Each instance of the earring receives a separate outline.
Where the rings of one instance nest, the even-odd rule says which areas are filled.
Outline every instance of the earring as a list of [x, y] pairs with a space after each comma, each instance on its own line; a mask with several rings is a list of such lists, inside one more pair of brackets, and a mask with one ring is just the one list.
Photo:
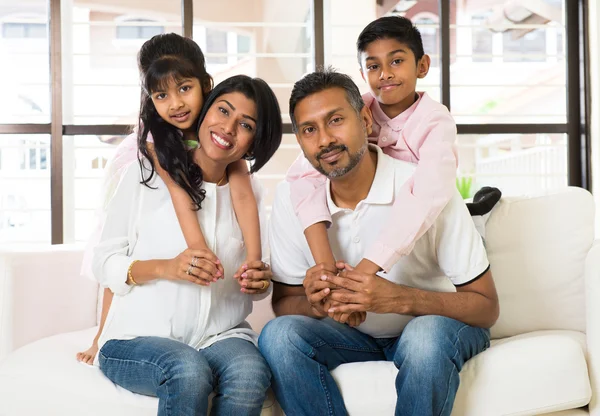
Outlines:
[[252, 160], [254, 159], [254, 155], [253, 152], [246, 152], [248, 153], [244, 154], [243, 159], [248, 160]]

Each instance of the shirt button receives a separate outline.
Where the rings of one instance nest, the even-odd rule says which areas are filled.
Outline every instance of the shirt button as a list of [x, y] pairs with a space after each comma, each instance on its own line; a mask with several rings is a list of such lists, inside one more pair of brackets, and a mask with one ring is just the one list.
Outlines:
[[386, 142], [387, 141], [387, 137], [383, 137], [381, 140], [383, 141], [381, 142]]
[[360, 238], [357, 236], [355, 236], [353, 240], [356, 244], [357, 243], [360, 241]]

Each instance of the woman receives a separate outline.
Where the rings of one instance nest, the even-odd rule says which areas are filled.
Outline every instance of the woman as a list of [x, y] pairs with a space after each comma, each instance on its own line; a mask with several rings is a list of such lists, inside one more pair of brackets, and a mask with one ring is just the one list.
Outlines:
[[[242, 236], [232, 205], [228, 187], [227, 166], [245, 157], [262, 166], [275, 152], [281, 141], [281, 120], [279, 107], [272, 91], [264, 81], [236, 75], [219, 84], [210, 94], [200, 117], [199, 148], [189, 153], [181, 141], [163, 144], [160, 137], [154, 137], [157, 159], [162, 162], [165, 148], [178, 171], [168, 171], [171, 176], [181, 175], [191, 186], [187, 189], [192, 200], [199, 202], [198, 217], [210, 250], [188, 250], [165, 183], [155, 173], [152, 159], [146, 158], [128, 168], [109, 207], [100, 242], [94, 253], [93, 274], [115, 294], [99, 343], [100, 351], [96, 360], [104, 374], [115, 383], [133, 392], [159, 397], [159, 415], [206, 415], [209, 395], [214, 389], [213, 414], [259, 415], [270, 380], [269, 368], [255, 346], [257, 336], [245, 321], [252, 309], [252, 302], [266, 296], [270, 283], [271, 273], [266, 262], [257, 261], [236, 272], [246, 257]], [[225, 276], [220, 276], [215, 254], [219, 257]], [[261, 230], [265, 230], [265, 215], [261, 214]], [[255, 185], [255, 195], [260, 204], [260, 193]]]

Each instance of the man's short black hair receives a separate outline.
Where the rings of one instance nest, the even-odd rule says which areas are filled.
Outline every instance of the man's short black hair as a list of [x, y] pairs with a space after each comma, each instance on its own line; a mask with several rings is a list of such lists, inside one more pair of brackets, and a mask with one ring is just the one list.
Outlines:
[[331, 67], [317, 69], [316, 71], [305, 76], [295, 83], [290, 97], [289, 106], [289, 112], [294, 132], [297, 132], [297, 124], [295, 116], [295, 109], [298, 103], [303, 99], [311, 95], [332, 88], [340, 88], [344, 90], [348, 101], [358, 114], [364, 106], [364, 102], [358, 88], [352, 79], [348, 75], [340, 73]]
[[362, 65], [360, 55], [365, 51], [369, 44], [377, 40], [386, 39], [393, 39], [407, 45], [414, 55], [417, 62], [424, 56], [424, 50], [421, 35], [419, 31], [408, 18], [397, 16], [387, 16], [375, 20], [367, 25], [359, 35], [356, 45], [359, 64]]

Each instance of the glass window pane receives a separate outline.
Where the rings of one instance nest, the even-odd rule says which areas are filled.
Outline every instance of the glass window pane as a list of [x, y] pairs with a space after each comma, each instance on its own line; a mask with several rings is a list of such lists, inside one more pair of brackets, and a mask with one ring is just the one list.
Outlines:
[[64, 178], [63, 182], [64, 190], [64, 242], [86, 241], [90, 236], [96, 223], [95, 213], [100, 204], [104, 170], [107, 162], [111, 159], [118, 144], [123, 140], [124, 136], [112, 136], [78, 135], [78, 136], [63, 136], [63, 172]]
[[213, 64], [226, 64], [228, 59], [227, 60], [228, 44], [227, 46], [228, 38], [227, 32], [209, 28], [206, 31], [206, 43], [207, 63], [208, 65]]
[[49, 243], [51, 239], [50, 186], [50, 170], [45, 157], [50, 154], [50, 137], [46, 135], [14, 135], [0, 135], [0, 243], [29, 242], [38, 242]]
[[[567, 186], [567, 137], [563, 134], [493, 134], [489, 135], [458, 135], [459, 165], [459, 172], [458, 177], [459, 183], [466, 187], [470, 196], [483, 186], [494, 186], [499, 188], [505, 196], [530, 194], [556, 190]], [[468, 178], [472, 178], [472, 185], [468, 188]]]
[[89, 2], [85, 3], [75, 3], [67, 9], [63, 7], [62, 33], [63, 39], [63, 123], [68, 124], [135, 124], [139, 108], [140, 90], [136, 56], [143, 42], [158, 33], [171, 32], [182, 33], [181, 18], [181, 2], [171, 1], [148, 3], [132, 0], [123, 0], [112, 5]]
[[532, 1], [514, 2], [506, 0], [474, 0], [467, 2], [453, 2], [451, 17], [451, 101], [452, 113], [458, 124], [515, 123], [566, 123], [566, 79], [565, 52], [563, 42], [565, 29], [564, 16], [564, 1]]
[[200, 45], [207, 59], [207, 69], [217, 83], [232, 75], [241, 74], [262, 78], [270, 84], [278, 98], [284, 121], [289, 123], [288, 103], [293, 83], [303, 75], [314, 68], [312, 11], [312, 0], [299, 0], [291, 2], [284, 2], [277, 0], [264, 0], [248, 2], [236, 0], [224, 0], [217, 2], [209, 0], [193, 0], [194, 16], [194, 40]]
[[23, 2], [0, 0], [0, 5], [9, 7], [0, 7], [0, 58], [3, 63], [0, 67], [0, 79], [4, 80], [3, 87], [4, 98], [0, 101], [0, 123], [50, 123], [50, 85], [48, 22], [48, 0], [34, 0]]

